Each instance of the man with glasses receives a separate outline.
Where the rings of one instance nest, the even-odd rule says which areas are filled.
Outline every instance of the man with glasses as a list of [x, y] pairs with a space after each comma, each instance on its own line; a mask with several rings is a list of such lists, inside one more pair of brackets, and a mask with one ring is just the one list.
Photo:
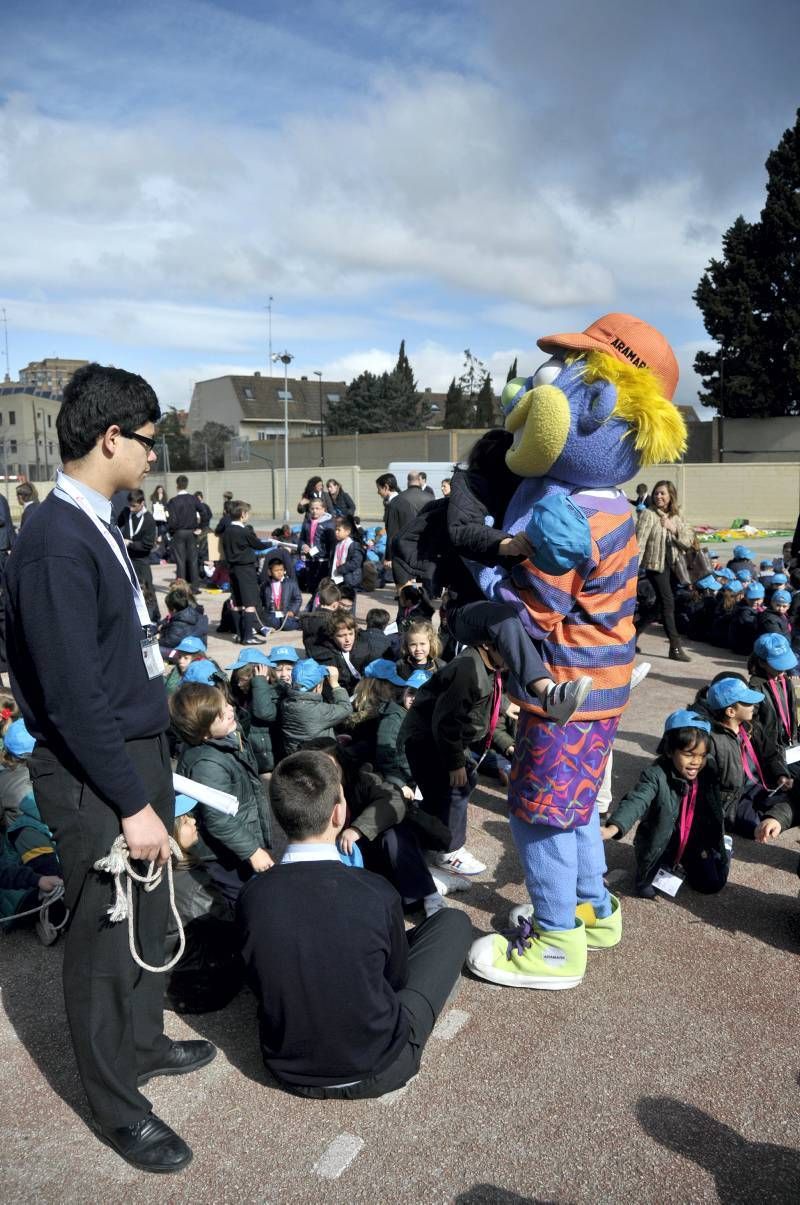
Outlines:
[[[153, 1111], [139, 1087], [154, 1076], [192, 1071], [212, 1060], [216, 1049], [205, 1041], [173, 1042], [163, 1034], [163, 976], [140, 969], [130, 955], [127, 923], [112, 923], [107, 916], [115, 895], [112, 878], [93, 867], [122, 833], [134, 862], [164, 866], [170, 858], [169, 835], [174, 819], [174, 795], [166, 732], [169, 722], [161, 658], [144, 599], [120, 530], [111, 521], [111, 499], [116, 490], [139, 490], [154, 460], [153, 435], [160, 412], [154, 391], [140, 376], [92, 363], [76, 371], [65, 391], [56, 424], [63, 466], [54, 488], [20, 533], [6, 571], [7, 646], [13, 691], [36, 745], [29, 764], [34, 793], [42, 817], [55, 836], [64, 871], [65, 902], [71, 914], [64, 952], [63, 981], [67, 1015], [78, 1067], [98, 1137], [140, 1171], [181, 1171], [193, 1157], [190, 1149]], [[149, 892], [133, 886], [137, 950], [146, 965], [163, 965], [169, 901], [167, 882]]]

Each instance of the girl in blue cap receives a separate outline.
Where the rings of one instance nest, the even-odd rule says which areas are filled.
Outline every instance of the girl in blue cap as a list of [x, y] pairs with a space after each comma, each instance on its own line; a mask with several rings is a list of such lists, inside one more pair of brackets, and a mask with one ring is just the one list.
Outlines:
[[757, 634], [757, 623], [759, 614], [763, 608], [764, 588], [760, 583], [752, 582], [744, 588], [744, 597], [740, 595], [731, 617], [729, 633], [731, 651], [750, 657]]
[[727, 881], [730, 861], [725, 844], [724, 814], [715, 775], [706, 766], [710, 743], [710, 723], [693, 711], [679, 710], [668, 716], [655, 762], [643, 771], [638, 783], [620, 802], [601, 832], [604, 839], [620, 839], [639, 821], [634, 843], [636, 859], [636, 893], [643, 898], [653, 899], [664, 872], [679, 879], [683, 876], [694, 890], [707, 894], [719, 892]]
[[782, 588], [773, 591], [768, 601], [766, 609], [758, 616], [757, 633], [760, 636], [767, 633], [777, 633], [791, 639], [791, 627], [788, 617], [788, 613], [791, 602], [791, 594]]

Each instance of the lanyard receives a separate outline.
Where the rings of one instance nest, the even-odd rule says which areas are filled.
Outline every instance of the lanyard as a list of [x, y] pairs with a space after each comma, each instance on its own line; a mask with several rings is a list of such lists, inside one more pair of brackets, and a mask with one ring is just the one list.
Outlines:
[[[775, 705], [782, 723], [790, 740], [792, 735], [790, 717], [790, 712], [787, 694], [786, 678], [782, 678], [777, 680], [773, 679], [769, 680], [767, 684], [770, 689], [774, 699]], [[780, 696], [778, 689], [779, 682], [781, 687]]]
[[273, 607], [274, 611], [280, 609], [281, 597], [281, 592], [282, 588], [281, 583], [275, 581], [272, 585]]
[[84, 496], [71, 481], [59, 471], [55, 486], [62, 492], [68, 495], [77, 506], [90, 520], [107, 544], [128, 578], [134, 597], [134, 604], [140, 624], [145, 629], [151, 625], [151, 620], [142, 591], [127, 553], [122, 544], [115, 539], [108, 527], [102, 522]]
[[494, 675], [490, 708], [490, 717], [485, 741], [484, 750], [486, 751], [490, 748], [493, 735], [497, 726], [500, 713], [502, 698], [502, 680], [500, 671], [495, 670]]
[[[136, 516], [132, 513], [129, 514], [129, 538], [133, 540], [140, 530], [144, 520], [145, 513], [144, 509]], [[134, 530], [134, 517], [138, 517], [138, 524]]]
[[744, 727], [740, 727], [739, 736], [741, 747], [741, 756], [744, 773], [751, 781], [756, 782], [756, 776], [766, 791], [766, 786], [758, 759], [749, 736]]
[[695, 780], [682, 797], [679, 821], [679, 842], [675, 857], [675, 865], [679, 864], [687, 844], [694, 816], [698, 789], [698, 785]]
[[335, 563], [337, 568], [341, 567], [342, 563], [346, 558], [352, 539], [348, 537], [337, 546]]

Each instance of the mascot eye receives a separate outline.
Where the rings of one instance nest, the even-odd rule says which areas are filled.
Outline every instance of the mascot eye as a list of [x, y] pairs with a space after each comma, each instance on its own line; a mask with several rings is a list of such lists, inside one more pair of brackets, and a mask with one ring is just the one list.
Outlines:
[[583, 410], [578, 420], [577, 428], [580, 433], [586, 435], [595, 431], [606, 422], [614, 410], [617, 399], [617, 393], [614, 385], [606, 382], [596, 382], [588, 387]]

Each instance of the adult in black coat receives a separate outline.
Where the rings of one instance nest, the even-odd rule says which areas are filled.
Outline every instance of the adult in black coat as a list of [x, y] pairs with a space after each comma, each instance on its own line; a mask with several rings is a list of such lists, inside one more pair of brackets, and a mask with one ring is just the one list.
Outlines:
[[411, 576], [402, 563], [393, 564], [393, 552], [396, 538], [415, 517], [425, 504], [427, 500], [418, 485], [415, 494], [409, 499], [407, 490], [402, 494], [398, 493], [397, 481], [392, 473], [384, 473], [376, 479], [376, 488], [384, 503], [384, 524], [386, 531], [386, 544], [384, 556], [384, 568], [391, 573], [398, 588], [408, 580]]
[[326, 496], [322, 499], [326, 504], [326, 508], [329, 514], [334, 517], [341, 516], [351, 516], [355, 514], [355, 504], [352, 498], [342, 487], [338, 480], [331, 478], [326, 483]]

